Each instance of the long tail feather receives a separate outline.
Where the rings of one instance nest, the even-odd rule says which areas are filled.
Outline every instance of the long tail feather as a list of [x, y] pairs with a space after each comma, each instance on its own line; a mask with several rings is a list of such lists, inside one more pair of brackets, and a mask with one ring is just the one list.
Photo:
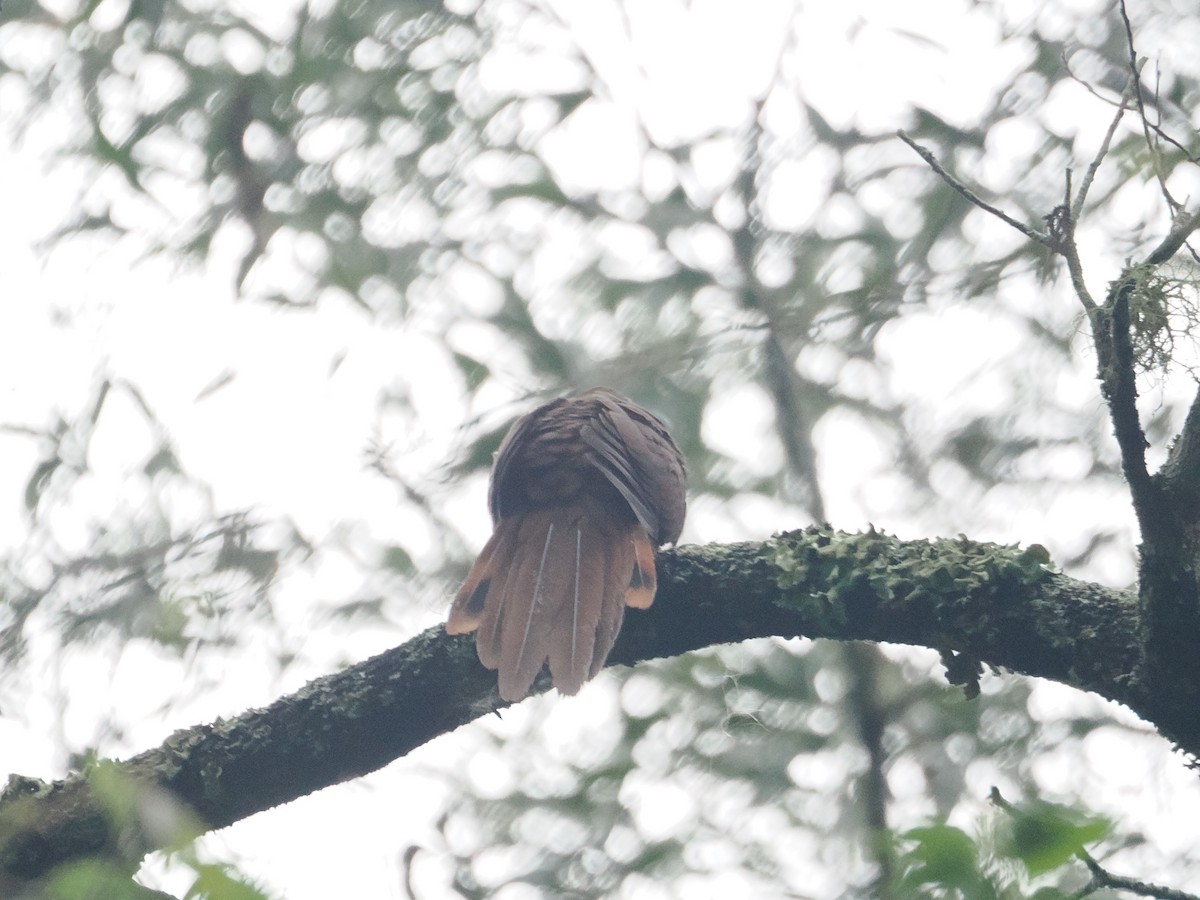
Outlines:
[[[547, 620], [552, 612], [565, 572], [561, 571], [559, 551], [551, 555], [556, 523], [552, 520], [545, 524], [545, 536], [533, 579], [532, 589], [528, 587], [527, 579], [518, 580], [514, 586], [515, 594], [506, 593], [505, 600], [516, 609], [527, 606], [522, 617], [513, 616], [511, 629], [504, 639], [504, 654], [500, 670], [500, 694], [508, 700], [513, 693], [523, 697], [546, 659], [545, 645], [552, 638], [552, 630]], [[542, 530], [540, 525], [527, 529], [535, 533], [527, 536], [532, 550], [534, 536]], [[523, 618], [519, 644], [514, 639]]]
[[496, 597], [498, 622], [496, 636], [500, 694], [505, 700], [518, 700], [524, 696], [546, 660], [559, 610], [568, 587], [573, 581], [573, 566], [566, 565], [563, 514], [559, 508], [539, 510], [514, 518], [515, 532], [510, 555], [501, 564], [507, 567], [507, 577], [503, 589]]
[[[563, 694], [575, 694], [591, 676], [593, 659], [598, 641], [602, 640], [600, 627], [610, 606], [620, 606], [620, 596], [613, 590], [609, 573], [614, 565], [621, 566], [614, 558], [614, 547], [619, 553], [620, 541], [591, 521], [583, 521], [576, 525], [573, 560], [575, 577], [570, 594], [563, 603], [548, 651], [548, 663], [556, 688]], [[610, 642], [603, 647], [606, 655]]]
[[452, 634], [475, 631], [479, 659], [488, 668], [498, 669], [500, 695], [511, 702], [522, 698], [547, 662], [557, 690], [572, 695], [601, 669], [621, 627], [625, 605], [647, 608], [653, 600], [656, 583], [653, 549], [641, 523], [615, 522], [583, 504], [540, 509], [502, 520], [456, 596], [446, 628]]

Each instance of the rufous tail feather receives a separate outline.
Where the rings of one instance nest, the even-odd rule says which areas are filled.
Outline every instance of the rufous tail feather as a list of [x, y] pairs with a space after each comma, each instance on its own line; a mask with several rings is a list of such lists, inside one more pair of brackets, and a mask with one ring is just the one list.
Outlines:
[[512, 702], [522, 698], [547, 662], [557, 690], [572, 695], [603, 666], [621, 625], [625, 605], [646, 609], [653, 600], [656, 583], [653, 549], [642, 525], [618, 523], [581, 504], [537, 509], [501, 520], [454, 600], [446, 630], [455, 634], [477, 630], [476, 642], [479, 658], [486, 667], [499, 670], [500, 696]]

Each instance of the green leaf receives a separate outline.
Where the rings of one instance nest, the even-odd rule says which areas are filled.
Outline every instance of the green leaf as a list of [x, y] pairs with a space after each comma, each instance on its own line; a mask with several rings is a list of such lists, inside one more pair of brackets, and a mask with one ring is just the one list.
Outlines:
[[141, 900], [154, 895], [147, 889], [133, 881], [129, 870], [114, 862], [102, 859], [85, 859], [63, 865], [55, 870], [41, 896], [53, 900]]
[[977, 885], [980, 881], [974, 841], [963, 830], [947, 825], [940, 825], [912, 829], [902, 836], [917, 843], [908, 855], [917, 865], [909, 874], [906, 880], [911, 884], [931, 884], [961, 888]]
[[1111, 826], [1106, 820], [1094, 817], [1085, 817], [1070, 808], [1040, 803], [1031, 808], [1018, 811], [1012, 823], [1006, 849], [1009, 854], [1022, 862], [1030, 874], [1035, 876], [1052, 870], [1071, 860], [1089, 844], [1101, 839], [1109, 833]]
[[229, 866], [194, 863], [193, 867], [197, 874], [196, 880], [184, 896], [190, 900], [200, 900], [205, 897], [214, 900], [268, 900], [268, 896]]

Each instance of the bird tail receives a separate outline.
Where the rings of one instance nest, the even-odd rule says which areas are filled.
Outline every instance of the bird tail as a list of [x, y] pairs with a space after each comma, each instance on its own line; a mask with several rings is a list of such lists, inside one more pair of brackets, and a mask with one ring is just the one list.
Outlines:
[[455, 598], [445, 630], [453, 635], [475, 631], [478, 656], [486, 667], [499, 670], [500, 697], [512, 702], [523, 698], [544, 664], [548, 663], [555, 687], [563, 694], [573, 694], [602, 668], [621, 626], [625, 605], [644, 609], [651, 605], [657, 587], [653, 547], [643, 525], [615, 520], [601, 508], [584, 501], [567, 505], [541, 508], [501, 519]]

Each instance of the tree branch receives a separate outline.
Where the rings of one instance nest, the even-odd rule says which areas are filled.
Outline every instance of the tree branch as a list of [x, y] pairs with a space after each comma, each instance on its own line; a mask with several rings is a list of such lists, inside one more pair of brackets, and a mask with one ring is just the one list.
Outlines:
[[[804, 636], [917, 644], [955, 651], [1013, 670], [1060, 681], [1145, 710], [1137, 678], [1137, 605], [1135, 596], [1051, 573], [1043, 566], [1044, 552], [957, 540], [904, 542], [875, 532], [852, 535], [814, 528], [759, 543], [681, 548], [660, 555], [658, 599], [648, 612], [630, 611], [610, 663], [628, 664], [750, 638]], [[199, 831], [225, 826], [254, 813], [373, 771], [440, 735], [501, 708], [494, 674], [480, 667], [470, 638], [449, 638], [439, 627], [351, 668], [313, 681], [299, 692], [234, 718], [177, 732], [161, 746], [114, 766], [125, 779], [170, 793], [200, 818]], [[75, 775], [54, 784], [17, 780], [0, 799], [0, 879], [34, 879], [69, 859], [122, 849], [131, 860], [167, 842], [147, 826], [133, 839], [126, 822], [119, 834], [88, 776]], [[1185, 732], [1168, 722], [1164, 727], [1190, 752], [1200, 751], [1200, 726]]]
[[1168, 234], [1158, 246], [1146, 258], [1147, 264], [1159, 264], [1167, 261], [1173, 257], [1186, 241], [1200, 226], [1200, 208], [1190, 213], [1185, 212], [1178, 216]]
[[1084, 851], [1078, 854], [1091, 873], [1091, 879], [1086, 892], [1091, 893], [1102, 889], [1119, 890], [1158, 900], [1200, 900], [1195, 894], [1122, 876], [1114, 875], [1101, 866], [1091, 855]]
[[1148, 517], [1159, 514], [1160, 499], [1154, 490], [1147, 468], [1145, 454], [1148, 443], [1141, 425], [1137, 405], [1137, 390], [1134, 354], [1130, 332], [1130, 300], [1137, 285], [1132, 274], [1128, 271], [1112, 283], [1102, 309], [1095, 310], [1092, 315], [1093, 335], [1097, 354], [1098, 374], [1122, 460], [1122, 471], [1130, 489], [1135, 510], [1145, 538], [1154, 532]]
[[1072, 221], [1077, 221], [1080, 215], [1088, 193], [1101, 164], [1109, 151], [1113, 137], [1127, 107], [1133, 96], [1136, 86], [1136, 73], [1127, 85], [1120, 99], [1117, 109], [1102, 141], [1099, 149], [1086, 171], [1075, 198], [1072, 202], [1070, 209]]
[[[1138, 413], [1137, 364], [1131, 327], [1142, 299], [1138, 295], [1138, 267], [1130, 265], [1109, 287], [1102, 305], [1095, 303], [1086, 286], [1075, 235], [1076, 213], [1082, 208], [1088, 186], [1107, 150], [1125, 102], [1124, 98], [1076, 196], [1072, 199], [1070, 169], [1064, 199], [1046, 218], [1048, 232], [1044, 235], [1015, 221], [977, 197], [944, 170], [930, 152], [900, 135], [928, 164], [966, 198], [1064, 257], [1075, 293], [1089, 316], [1096, 350], [1098, 374], [1142, 536], [1139, 591], [1142, 664], [1137, 679], [1155, 707], [1146, 714], [1167, 733], [1177, 736], [1195, 731], [1200, 700], [1200, 581], [1195, 574], [1200, 551], [1200, 518], [1196, 513], [1193, 472], [1200, 466], [1200, 413], [1194, 408], [1164, 470], [1152, 478], [1146, 461], [1147, 439]], [[1200, 212], [1179, 212], [1168, 235], [1148, 256], [1144, 265], [1158, 265], [1170, 259], [1200, 225]], [[1128, 39], [1133, 90], [1144, 125], [1146, 117], [1129, 19], [1123, 1], [1120, 6]]]
[[[1068, 169], [1068, 182], [1065, 200], [1045, 218], [1049, 229], [1044, 234], [1012, 218], [998, 208], [986, 202], [941, 166], [932, 152], [918, 144], [901, 130], [897, 135], [921, 156], [929, 166], [953, 188], [973, 204], [1005, 222], [1027, 237], [1062, 255], [1066, 261], [1073, 286], [1079, 300], [1091, 318], [1098, 307], [1087, 290], [1083, 275], [1082, 268], [1074, 238], [1074, 218], [1070, 187], [1070, 173]], [[1090, 167], [1077, 199], [1080, 206], [1086, 196], [1087, 180], [1095, 174]]]
[[1178, 202], [1171, 196], [1161, 164], [1161, 158], [1154, 144], [1149, 119], [1146, 112], [1145, 99], [1141, 87], [1141, 71], [1142, 66], [1137, 57], [1134, 41], [1132, 24], [1127, 11], [1125, 0], [1119, 0], [1118, 5], [1126, 36], [1126, 43], [1128, 51], [1128, 63], [1134, 83], [1134, 93], [1146, 143], [1164, 199], [1169, 209], [1174, 213], [1180, 208]]
[[1164, 490], [1170, 494], [1188, 499], [1194, 506], [1200, 498], [1200, 389], [1193, 400], [1183, 426], [1171, 447], [1167, 460], [1155, 477], [1163, 483]]
[[1050, 235], [1036, 230], [1013, 218], [998, 208], [985, 201], [941, 166], [933, 153], [919, 144], [903, 131], [897, 131], [898, 137], [920, 155], [924, 161], [956, 191], [974, 205], [990, 213], [1011, 226], [1027, 237], [1052, 249], [1056, 249]]

